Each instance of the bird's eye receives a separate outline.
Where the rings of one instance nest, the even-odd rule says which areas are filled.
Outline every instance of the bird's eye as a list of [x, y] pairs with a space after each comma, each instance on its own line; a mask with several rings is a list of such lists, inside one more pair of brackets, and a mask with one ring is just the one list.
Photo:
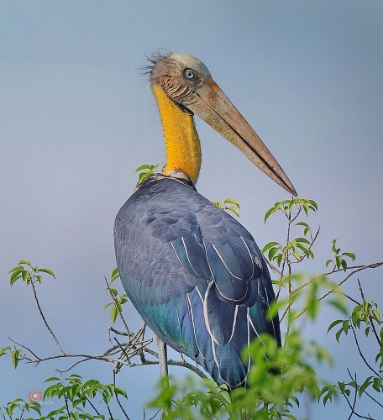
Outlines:
[[193, 79], [195, 76], [194, 72], [192, 70], [188, 69], [187, 68], [184, 72], [184, 74], [185, 78], [189, 79]]

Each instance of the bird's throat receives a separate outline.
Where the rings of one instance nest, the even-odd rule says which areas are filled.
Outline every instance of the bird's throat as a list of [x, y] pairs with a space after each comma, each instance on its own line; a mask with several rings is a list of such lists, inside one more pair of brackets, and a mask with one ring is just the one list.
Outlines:
[[199, 138], [194, 123], [193, 116], [188, 114], [180, 109], [165, 93], [159, 86], [153, 83], [152, 88], [157, 100], [159, 110], [162, 122], [166, 147], [166, 161], [165, 174], [169, 174], [172, 171], [177, 170], [184, 171], [195, 185], [198, 178], [202, 160]]

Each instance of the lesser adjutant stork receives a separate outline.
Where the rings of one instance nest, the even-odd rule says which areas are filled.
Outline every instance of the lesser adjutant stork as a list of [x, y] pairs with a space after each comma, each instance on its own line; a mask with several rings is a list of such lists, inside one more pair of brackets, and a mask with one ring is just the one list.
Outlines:
[[226, 383], [231, 389], [245, 383], [250, 363], [240, 358], [243, 348], [262, 333], [270, 333], [280, 344], [280, 329], [278, 316], [268, 321], [267, 310], [275, 297], [268, 270], [259, 249], [252, 236], [239, 222], [198, 193], [195, 188], [201, 165], [201, 148], [193, 117], [195, 113], [244, 153], [248, 158], [272, 179], [290, 193], [296, 195], [294, 187], [278, 163], [258, 136], [212, 78], [206, 66], [194, 56], [179, 54], [156, 55], [149, 67], [151, 87], [156, 98], [162, 122], [166, 148], [166, 165], [163, 173], [152, 174], [140, 183], [118, 213], [115, 223], [115, 247], [117, 263], [123, 285], [131, 301], [145, 322], [162, 341], [174, 349], [188, 356], [206, 369], [218, 384]]

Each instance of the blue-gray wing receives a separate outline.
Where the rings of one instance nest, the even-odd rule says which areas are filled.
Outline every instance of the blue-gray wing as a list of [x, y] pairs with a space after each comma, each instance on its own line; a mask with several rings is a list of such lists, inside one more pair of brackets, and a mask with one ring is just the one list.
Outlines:
[[268, 270], [257, 246], [250, 233], [233, 218], [203, 197], [192, 187], [170, 177], [156, 175], [150, 177], [142, 183], [119, 211], [115, 224], [115, 246], [117, 263], [123, 285], [130, 299], [144, 320], [165, 343], [195, 360], [205, 368], [218, 383], [225, 383], [232, 387], [240, 386], [246, 379], [249, 361], [242, 361], [241, 354], [242, 348], [262, 333], [268, 332], [280, 343], [279, 319], [267, 320], [266, 314], [274, 295]]

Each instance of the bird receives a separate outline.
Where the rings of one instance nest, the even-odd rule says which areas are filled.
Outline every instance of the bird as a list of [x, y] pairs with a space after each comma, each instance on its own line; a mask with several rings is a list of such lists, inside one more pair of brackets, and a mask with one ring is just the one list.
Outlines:
[[206, 66], [193, 55], [169, 53], [150, 56], [150, 65], [146, 68], [161, 118], [166, 149], [166, 163], [162, 172], [152, 174], [139, 184], [117, 214], [114, 227], [115, 254], [122, 284], [129, 298], [144, 321], [165, 344], [190, 358], [206, 370], [218, 385], [226, 384], [230, 390], [245, 385], [252, 359], [243, 360], [241, 354], [244, 348], [263, 333], [269, 333], [279, 346], [282, 342], [278, 314], [271, 321], [267, 316], [267, 312], [275, 297], [267, 265], [253, 237], [238, 221], [197, 192], [196, 185], [201, 166], [201, 147], [194, 121], [194, 115], [198, 116], [235, 146], [268, 176], [293, 196], [297, 194], [290, 180], [262, 141], [214, 80]]

